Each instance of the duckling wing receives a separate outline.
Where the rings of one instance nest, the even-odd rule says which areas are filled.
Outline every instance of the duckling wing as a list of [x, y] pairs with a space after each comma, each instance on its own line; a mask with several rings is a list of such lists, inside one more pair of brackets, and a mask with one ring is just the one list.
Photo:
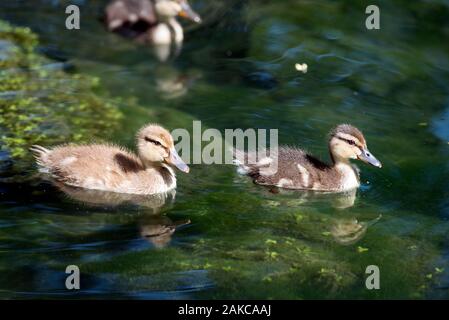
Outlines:
[[254, 154], [248, 153], [235, 154], [237, 159], [236, 163], [239, 167], [239, 172], [251, 176], [256, 184], [293, 189], [313, 189], [319, 185], [323, 171], [329, 169], [328, 165], [315, 158], [307, 154], [302, 149], [287, 147], [280, 147], [277, 153], [271, 153], [269, 157], [257, 159]]
[[55, 147], [48, 153], [43, 165], [52, 176], [56, 180], [72, 186], [80, 187], [99, 190], [108, 190], [113, 191], [119, 189], [121, 184], [143, 171], [143, 168], [136, 156], [118, 147], [104, 145], [68, 146]]

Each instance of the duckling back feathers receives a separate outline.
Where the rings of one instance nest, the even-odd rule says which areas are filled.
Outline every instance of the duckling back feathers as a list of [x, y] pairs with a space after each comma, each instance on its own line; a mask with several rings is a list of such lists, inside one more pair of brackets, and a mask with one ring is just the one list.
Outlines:
[[290, 189], [304, 189], [326, 191], [334, 191], [345, 190], [358, 187], [359, 183], [359, 177], [358, 172], [353, 165], [347, 164], [340, 166], [334, 166], [327, 164], [298, 148], [290, 147], [279, 147], [278, 152], [271, 152], [269, 157], [263, 158], [258, 161], [253, 161], [257, 158], [255, 153], [236, 153], [240, 169], [240, 173], [244, 173], [253, 178], [254, 182], [261, 185], [274, 186]]

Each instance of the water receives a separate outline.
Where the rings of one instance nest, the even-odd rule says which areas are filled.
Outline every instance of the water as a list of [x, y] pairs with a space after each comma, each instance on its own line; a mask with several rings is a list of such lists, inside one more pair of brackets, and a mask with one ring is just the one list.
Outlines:
[[[3, 1], [0, 5], [0, 18], [18, 26], [28, 26], [40, 36], [38, 51], [52, 59], [48, 66], [98, 78], [100, 85], [97, 94], [108, 102], [119, 97], [119, 116], [106, 120], [112, 129], [95, 131], [94, 136], [133, 148], [134, 133], [145, 122], [156, 121], [171, 129], [182, 127], [191, 130], [193, 120], [201, 120], [204, 128], [278, 128], [281, 144], [297, 144], [327, 160], [326, 134], [336, 124], [350, 122], [364, 131], [370, 149], [384, 165], [379, 169], [360, 164], [363, 184], [356, 194], [340, 195], [293, 192], [273, 193], [236, 174], [234, 168], [224, 165], [192, 165], [190, 175], [179, 173], [177, 193], [168, 199], [151, 199], [142, 204], [141, 199], [109, 199], [109, 205], [82, 203], [89, 195], [71, 194], [35, 177], [36, 170], [28, 154], [15, 161], [3, 147], [0, 169], [7, 178], [0, 185], [0, 298], [117, 297], [143, 299], [253, 298], [294, 299], [321, 298], [449, 298], [449, 200], [449, 138], [448, 134], [449, 87], [449, 4], [445, 1], [381, 1], [381, 31], [367, 31], [364, 26], [366, 4], [359, 1], [191, 1], [206, 22], [201, 26], [186, 25], [186, 40], [179, 56], [165, 63], [157, 62], [150, 49], [105, 32], [98, 18], [105, 1], [77, 1], [81, 9], [81, 31], [70, 31], [63, 29], [65, 2], [40, 0], [32, 4], [28, 1]], [[79, 265], [82, 274], [81, 291], [76, 293], [64, 289], [65, 267], [71, 264]], [[365, 289], [367, 265], [379, 265], [381, 276], [381, 290]], [[295, 71], [295, 63], [308, 63], [308, 74]], [[52, 137], [48, 144], [67, 142], [64, 137]], [[97, 122], [111, 112], [99, 108]], [[72, 122], [68, 134], [77, 134], [77, 122]], [[65, 127], [49, 120], [48, 130]], [[81, 121], [91, 117], [77, 112]], [[6, 92], [0, 99], [6, 99], [15, 92]], [[87, 199], [102, 199], [98, 194]]]

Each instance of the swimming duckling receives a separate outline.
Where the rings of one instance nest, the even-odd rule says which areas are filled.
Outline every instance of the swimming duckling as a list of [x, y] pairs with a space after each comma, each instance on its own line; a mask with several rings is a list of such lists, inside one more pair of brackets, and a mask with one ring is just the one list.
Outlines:
[[50, 174], [55, 180], [71, 186], [121, 193], [142, 194], [155, 194], [169, 191], [176, 187], [176, 179], [173, 166], [184, 172], [189, 172], [189, 168], [183, 161], [175, 150], [172, 136], [167, 130], [158, 125], [148, 124], [137, 133], [137, 155], [128, 151], [121, 147], [108, 144], [78, 145], [63, 145], [48, 149], [38, 145], [32, 146], [30, 150], [35, 153], [37, 164], [41, 167], [41, 171]]
[[181, 16], [189, 19], [197, 23], [201, 22], [200, 16], [192, 10], [187, 0], [113, 0], [106, 8], [106, 13], [105, 18], [108, 29], [128, 37], [134, 38], [140, 42], [145, 42], [152, 43], [156, 45], [168, 45], [174, 42], [179, 43], [183, 41], [183, 27], [177, 22], [176, 17]]
[[341, 124], [330, 132], [329, 148], [332, 164], [327, 164], [297, 148], [287, 147], [279, 147], [276, 151], [271, 150], [270, 156], [258, 159], [256, 152], [246, 153], [235, 149], [235, 162], [239, 167], [239, 172], [251, 176], [256, 184], [292, 189], [302, 189], [322, 191], [332, 191], [336, 192], [350, 190], [359, 187], [359, 170], [350, 163], [349, 159], [358, 159], [364, 162], [380, 168], [381, 164], [369, 151], [364, 137], [360, 130], [348, 124]]

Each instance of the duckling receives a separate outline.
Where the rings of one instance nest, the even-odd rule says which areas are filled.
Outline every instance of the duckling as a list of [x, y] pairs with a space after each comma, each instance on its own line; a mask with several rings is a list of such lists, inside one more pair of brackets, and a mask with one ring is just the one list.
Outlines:
[[107, 27], [111, 31], [116, 32], [128, 37], [134, 38], [138, 41], [152, 43], [156, 45], [169, 45], [174, 42], [179, 43], [183, 41], [183, 27], [176, 21], [176, 16], [181, 16], [189, 19], [197, 23], [201, 22], [200, 16], [194, 12], [186, 0], [113, 0], [106, 8], [105, 18]]
[[174, 147], [173, 138], [167, 130], [157, 124], [148, 124], [139, 130], [136, 137], [138, 154], [134, 154], [121, 147], [109, 144], [73, 145], [61, 145], [50, 149], [37, 145], [32, 146], [30, 150], [35, 153], [36, 160], [41, 172], [49, 173], [57, 181], [75, 187], [121, 193], [140, 194], [146, 195], [167, 192], [176, 187], [176, 177], [173, 168], [175, 167], [184, 172], [189, 173], [189, 168], [180, 157]]
[[341, 124], [330, 132], [328, 145], [332, 163], [327, 164], [298, 148], [284, 146], [270, 152], [268, 157], [258, 159], [257, 154], [253, 152], [246, 153], [239, 150], [234, 150], [235, 164], [239, 167], [238, 172], [251, 176], [256, 184], [291, 189], [300, 189], [337, 192], [352, 190], [360, 186], [359, 169], [350, 163], [349, 159], [357, 159], [381, 169], [381, 164], [368, 149], [365, 138], [360, 130], [348, 124]]

